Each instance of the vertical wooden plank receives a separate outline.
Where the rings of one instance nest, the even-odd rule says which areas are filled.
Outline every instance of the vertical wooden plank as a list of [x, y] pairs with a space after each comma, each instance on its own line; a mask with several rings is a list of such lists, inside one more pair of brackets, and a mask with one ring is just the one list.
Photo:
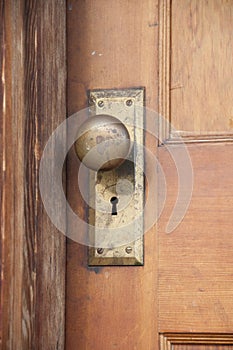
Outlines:
[[29, 347], [31, 343], [35, 344], [36, 337], [35, 330], [35, 321], [37, 317], [35, 309], [36, 307], [36, 285], [38, 277], [38, 268], [36, 264], [40, 262], [35, 253], [38, 247], [38, 238], [36, 233], [39, 232], [37, 226], [38, 217], [37, 214], [39, 201], [35, 201], [36, 195], [36, 190], [38, 161], [37, 148], [38, 144], [37, 120], [38, 116], [37, 109], [38, 102], [37, 89], [38, 80], [37, 71], [38, 62], [36, 45], [37, 39], [37, 10], [38, 3], [31, 1], [26, 1], [24, 7], [23, 19], [24, 43], [24, 99], [25, 105], [24, 136], [24, 174], [25, 178], [24, 193], [24, 208], [25, 212], [24, 217], [25, 230], [24, 245], [28, 249], [24, 249], [23, 258], [23, 265], [24, 269], [23, 280], [23, 284], [28, 288], [24, 288], [23, 318], [23, 324], [27, 332], [24, 337], [24, 346]]
[[[87, 89], [127, 88], [144, 86], [146, 90], [146, 106], [156, 111], [158, 107], [157, 101], [158, 79], [157, 71], [158, 63], [158, 2], [153, 0], [141, 1], [134, 0], [128, 1], [122, 0], [116, 1], [94, 0], [87, 1], [69, 0], [67, 4], [67, 45], [68, 77], [68, 110], [70, 115], [87, 106]], [[145, 265], [141, 267], [116, 267], [111, 266], [91, 268], [87, 266], [87, 248], [68, 239], [67, 250], [66, 343], [67, 350], [88, 349], [135, 349], [139, 350], [152, 349], [157, 349], [158, 340], [157, 327], [157, 237], [154, 226], [145, 236]], [[68, 165], [68, 194], [69, 202], [74, 211], [85, 221], [85, 202], [79, 192], [77, 179], [78, 169], [78, 162], [73, 149], [69, 152]], [[150, 149], [157, 149], [153, 138], [146, 137], [146, 146]]]
[[23, 64], [22, 35], [22, 7], [22, 1], [14, 4], [13, 1], [3, 1], [4, 14], [3, 19], [4, 26], [3, 31], [4, 39], [3, 48], [4, 52], [3, 63], [3, 95], [2, 142], [3, 148], [2, 171], [3, 180], [2, 185], [1, 229], [3, 249], [3, 313], [2, 349], [19, 349], [23, 346], [21, 314], [22, 306], [22, 274], [23, 270], [22, 257], [23, 248], [22, 233], [24, 229], [23, 216], [22, 185], [23, 187], [23, 167], [22, 138], [24, 109], [23, 106]]
[[[36, 151], [39, 157], [46, 142], [53, 131], [66, 117], [66, 9], [66, 0], [40, 0], [38, 5], [37, 52], [38, 66], [37, 70], [38, 78], [38, 108], [37, 131], [38, 135], [37, 139], [38, 145]], [[37, 235], [39, 249], [37, 255], [38, 260], [43, 263], [37, 264], [37, 293], [38, 301], [36, 305], [36, 325], [37, 337], [36, 339], [37, 349], [64, 349], [64, 327], [65, 281], [65, 237], [55, 229], [44, 211], [41, 202], [38, 211], [38, 229], [39, 235]]]
[[3, 89], [1, 101], [1, 140], [3, 148], [3, 153], [1, 159], [2, 168], [1, 175], [1, 234], [3, 245], [3, 326], [2, 349], [64, 349], [64, 343], [65, 240], [64, 236], [55, 229], [49, 220], [43, 208], [39, 194], [38, 179], [39, 162], [43, 149], [48, 138], [57, 125], [65, 118], [65, 81], [66, 77], [65, 54], [65, 1], [38, 1], [22, 0], [17, 2], [11, 1], [1, 1], [2, 27], [4, 42], [2, 46], [3, 61], [1, 65], [3, 76], [2, 83]]

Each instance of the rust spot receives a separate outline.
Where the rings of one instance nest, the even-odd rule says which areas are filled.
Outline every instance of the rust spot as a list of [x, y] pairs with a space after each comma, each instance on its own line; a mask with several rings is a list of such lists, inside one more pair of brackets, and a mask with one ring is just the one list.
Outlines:
[[96, 137], [96, 143], [99, 144], [104, 141], [104, 137], [100, 135]]

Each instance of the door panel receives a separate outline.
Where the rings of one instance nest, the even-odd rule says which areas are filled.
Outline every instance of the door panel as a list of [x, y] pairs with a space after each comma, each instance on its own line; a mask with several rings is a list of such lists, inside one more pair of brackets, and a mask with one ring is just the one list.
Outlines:
[[170, 5], [171, 9], [171, 81], [170, 85], [171, 93], [171, 121], [183, 136], [191, 136], [218, 135], [222, 136], [232, 134], [233, 125], [232, 116], [232, 101], [233, 89], [232, 78], [233, 74], [232, 55], [233, 50], [232, 31], [233, 8], [232, 1], [221, 0], [201, 1], [173, 0]]
[[[124, 349], [151, 350], [157, 349], [196, 350], [229, 349], [233, 348], [233, 259], [232, 255], [233, 239], [231, 234], [233, 223], [233, 177], [232, 154], [233, 150], [232, 115], [232, 45], [231, 24], [233, 20], [233, 1], [155, 0], [138, 1], [75, 0], [67, 2], [68, 92], [68, 110], [69, 116], [87, 106], [87, 89], [127, 88], [142, 86], [146, 89], [145, 106], [157, 111], [173, 124], [186, 141], [194, 172], [194, 180], [192, 200], [187, 213], [178, 227], [170, 234], [166, 234], [166, 226], [176, 201], [178, 190], [178, 176], [176, 167], [166, 146], [173, 147], [173, 152], [179, 152], [181, 146], [177, 137], [165, 123], [160, 125], [160, 145], [147, 135], [146, 146], [156, 154], [165, 174], [167, 189], [166, 204], [159, 222], [145, 236], [145, 263], [143, 267], [97, 267], [91, 268], [87, 266], [87, 248], [68, 240], [67, 247], [66, 349]], [[67, 169], [68, 199], [75, 212], [85, 220], [86, 208], [78, 189], [77, 178], [79, 164], [73, 149], [69, 152]], [[87, 180], [83, 180], [88, 188]]]
[[[68, 1], [67, 10], [68, 40], [68, 110], [70, 115], [87, 106], [87, 89], [110, 88], [121, 88], [145, 86], [147, 90], [146, 95], [146, 105], [155, 110], [157, 109], [157, 81], [156, 81], [158, 61], [156, 51], [158, 36], [158, 13], [156, 1], [152, 0], [146, 1], [126, 0], [114, 1], [99, 0], [81, 1]], [[87, 248], [68, 240], [67, 250], [66, 350], [84, 349], [155, 349], [158, 343], [156, 311], [156, 288], [157, 245], [154, 230], [146, 234], [145, 245], [145, 267], [121, 267], [87, 268]], [[78, 162], [73, 149], [69, 154], [68, 165], [68, 199], [72, 207], [81, 217], [85, 219], [85, 206], [78, 192], [77, 184]], [[148, 138], [147, 143], [153, 147], [152, 143]]]
[[[188, 212], [182, 222], [176, 230], [170, 234], [165, 233], [165, 228], [177, 196], [178, 187], [173, 175], [176, 171], [172, 162], [165, 149], [161, 148], [159, 152], [159, 159], [166, 176], [168, 192], [166, 206], [158, 227], [159, 245], [159, 327], [161, 332], [232, 332], [233, 318], [233, 253], [233, 239], [231, 233], [233, 222], [232, 216], [233, 200], [233, 168], [231, 163], [232, 155], [232, 144], [224, 144], [218, 145], [189, 145], [189, 150], [192, 161], [194, 173], [194, 185], [192, 199]], [[178, 152], [180, 146], [176, 146]]]
[[[232, 332], [233, 322], [233, 259], [232, 255], [233, 239], [230, 233], [233, 222], [232, 214], [233, 202], [233, 168], [232, 164], [233, 146], [232, 142], [233, 132], [231, 124], [232, 106], [232, 79], [233, 63], [228, 52], [232, 53], [233, 43], [230, 24], [233, 19], [233, 1], [172, 1], [160, 3], [160, 24], [163, 35], [160, 40], [168, 36], [172, 38], [161, 53], [165, 68], [161, 73], [161, 80], [170, 81], [168, 86], [160, 88], [160, 106], [168, 106], [164, 113], [179, 132], [174, 134], [169, 129], [162, 135], [165, 143], [174, 144], [173, 151], [178, 153], [180, 149], [176, 135], [182, 135], [187, 144], [192, 163], [194, 175], [194, 184], [191, 203], [188, 212], [176, 230], [169, 235], [165, 233], [165, 228], [175, 203], [178, 191], [176, 168], [165, 146], [159, 147], [158, 157], [166, 176], [168, 193], [165, 208], [158, 227], [159, 245], [159, 332], [167, 332]], [[165, 59], [170, 51], [169, 60]], [[166, 23], [171, 23], [170, 28]]]

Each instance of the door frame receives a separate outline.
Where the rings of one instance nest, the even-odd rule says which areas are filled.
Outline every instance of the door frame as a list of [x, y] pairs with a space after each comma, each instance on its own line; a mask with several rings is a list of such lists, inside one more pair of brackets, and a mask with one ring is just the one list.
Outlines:
[[0, 160], [1, 164], [0, 181], [1, 188], [0, 203], [1, 212], [0, 217], [2, 256], [2, 287], [1, 291], [2, 307], [2, 349], [64, 349], [65, 319], [65, 293], [66, 243], [65, 237], [51, 223], [44, 209], [40, 198], [38, 169], [41, 156], [45, 145], [51, 133], [66, 118], [66, 0], [36, 0], [2, 0], [0, 4], [0, 66], [2, 77], [0, 84], [0, 112], [1, 116], [0, 131]]

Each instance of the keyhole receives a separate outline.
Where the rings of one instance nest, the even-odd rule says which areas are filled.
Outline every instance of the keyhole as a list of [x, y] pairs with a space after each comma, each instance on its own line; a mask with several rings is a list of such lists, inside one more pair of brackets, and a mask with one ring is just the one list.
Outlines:
[[112, 205], [112, 215], [117, 215], [117, 208], [118, 198], [116, 197], [112, 197], [110, 200], [110, 201]]

